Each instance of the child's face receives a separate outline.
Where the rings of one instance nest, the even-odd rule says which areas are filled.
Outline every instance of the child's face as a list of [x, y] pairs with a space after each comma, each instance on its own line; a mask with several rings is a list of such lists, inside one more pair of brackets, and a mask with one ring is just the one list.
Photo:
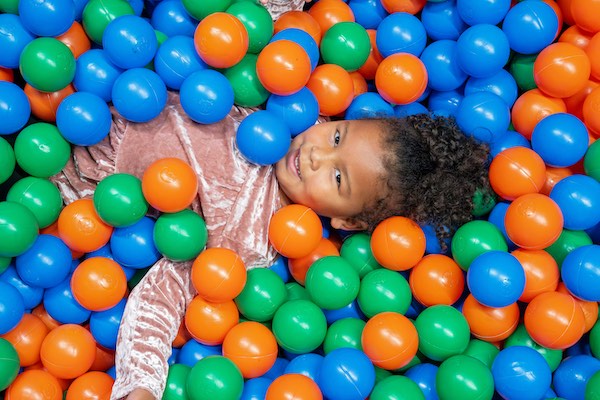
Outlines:
[[286, 156], [277, 163], [275, 169], [277, 178], [282, 191], [292, 202], [305, 205], [313, 209], [317, 214], [332, 218], [332, 226], [337, 229], [365, 229], [364, 224], [359, 221], [353, 221], [352, 217], [362, 211], [364, 207], [372, 201], [381, 189], [381, 178], [385, 172], [382, 158], [384, 153], [381, 142], [381, 129], [378, 122], [367, 120], [352, 120], [329, 122], [315, 125], [294, 139]]

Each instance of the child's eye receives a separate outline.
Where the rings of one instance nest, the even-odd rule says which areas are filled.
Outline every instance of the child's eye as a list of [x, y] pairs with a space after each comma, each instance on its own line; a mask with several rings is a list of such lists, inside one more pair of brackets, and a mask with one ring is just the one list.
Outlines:
[[337, 184], [338, 188], [340, 187], [341, 183], [341, 174], [339, 170], [335, 170], [335, 177]]
[[336, 130], [336, 131], [334, 135], [334, 145], [338, 145], [340, 141], [340, 135], [339, 131]]

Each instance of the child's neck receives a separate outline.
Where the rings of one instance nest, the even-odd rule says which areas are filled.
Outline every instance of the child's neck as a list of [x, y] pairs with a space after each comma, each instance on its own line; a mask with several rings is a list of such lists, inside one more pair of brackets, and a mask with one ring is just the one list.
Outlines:
[[280, 206], [283, 207], [289, 205], [293, 203], [287, 196], [279, 186], [279, 192]]

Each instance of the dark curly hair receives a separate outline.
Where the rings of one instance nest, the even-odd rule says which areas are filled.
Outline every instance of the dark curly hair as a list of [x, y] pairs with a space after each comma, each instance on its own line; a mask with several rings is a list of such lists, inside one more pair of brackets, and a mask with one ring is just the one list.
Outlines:
[[463, 133], [452, 118], [427, 114], [419, 114], [400, 118], [377, 118], [383, 129], [382, 144], [387, 153], [384, 157], [384, 163], [388, 172], [387, 176], [382, 177], [384, 190], [382, 195], [355, 217], [368, 225], [368, 231], [372, 232], [378, 223], [389, 217], [399, 215], [407, 217], [422, 225], [428, 224], [434, 227], [441, 244], [445, 250], [443, 240], [450, 237], [459, 226], [472, 219], [475, 192], [483, 196], [483, 202], [489, 201], [494, 197], [488, 181], [489, 151], [487, 146], [477, 142]]

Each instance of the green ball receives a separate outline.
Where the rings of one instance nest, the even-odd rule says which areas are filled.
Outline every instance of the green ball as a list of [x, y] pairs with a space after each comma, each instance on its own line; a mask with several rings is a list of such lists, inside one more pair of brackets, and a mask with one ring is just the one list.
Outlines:
[[162, 400], [187, 400], [188, 398], [186, 383], [191, 370], [189, 366], [182, 364], [174, 364], [169, 367], [165, 390], [163, 394]]
[[287, 298], [287, 291], [284, 283], [282, 279], [277, 273], [272, 270], [264, 268], [255, 268], [247, 271], [247, 281], [242, 291], [234, 300], [241, 314], [251, 321], [263, 322], [271, 320], [280, 306], [286, 302]]
[[442, 361], [452, 356], [463, 353], [466, 349], [470, 340], [470, 328], [463, 314], [452, 306], [444, 305], [436, 305], [427, 308], [420, 313], [415, 322], [415, 326], [417, 330], [419, 339], [419, 350], [424, 355], [434, 361]]
[[280, 346], [287, 351], [297, 354], [301, 354], [311, 352], [320, 346], [324, 341], [327, 329], [327, 322], [322, 310], [315, 304], [306, 300], [293, 300], [285, 303], [278, 309], [273, 318], [272, 325], [272, 329], [276, 339]]
[[358, 296], [358, 304], [362, 312], [369, 318], [379, 313], [389, 311], [396, 312], [404, 315], [409, 309], [412, 299], [412, 293], [409, 285], [406, 279], [398, 272], [382, 268], [371, 271], [362, 279]]
[[0, 257], [14, 257], [20, 255], [32, 246], [38, 235], [38, 223], [33, 213], [23, 205], [12, 202], [6, 201], [0, 203], [0, 239]]
[[358, 274], [349, 264], [345, 259], [339, 256], [327, 256], [319, 259], [312, 264], [307, 272], [305, 286], [314, 303], [323, 309], [332, 310], [343, 308], [355, 300], [359, 292], [360, 284], [360, 279]]
[[226, 12], [238, 18], [244, 25], [248, 33], [249, 42], [248, 53], [258, 54], [269, 42], [274, 33], [274, 24], [271, 16], [268, 10], [261, 4], [251, 1], [236, 2], [227, 8]]
[[485, 192], [480, 189], [477, 189], [474, 194], [473, 199], [473, 206], [472, 215], [476, 217], [481, 217], [487, 215], [493, 209], [497, 202], [495, 196]]
[[389, 377], [393, 375], [393, 373], [392, 372], [379, 367], [375, 366], [375, 384], [376, 384]]
[[145, 216], [148, 210], [148, 204], [143, 194], [141, 180], [133, 175], [122, 173], [111, 175], [105, 178], [98, 184], [93, 197], [94, 206], [96, 211], [101, 219], [108, 224], [117, 227], [123, 227], [131, 225], [137, 222]]
[[589, 146], [584, 158], [584, 169], [586, 174], [600, 182], [600, 141], [597, 140]]
[[327, 354], [336, 349], [341, 348], [354, 348], [362, 351], [362, 347], [361, 338], [366, 322], [357, 318], [343, 318], [332, 323], [328, 329], [323, 344], [324, 353]]
[[20, 361], [17, 352], [11, 343], [5, 339], [0, 338], [0, 391], [6, 389], [15, 379], [19, 373], [20, 365]]
[[357, 70], [365, 63], [369, 56], [371, 49], [371, 45], [369, 36], [364, 27], [355, 22], [338, 22], [326, 31], [321, 40], [320, 48], [322, 57], [325, 63], [338, 65], [350, 72]]
[[585, 394], [584, 398], [587, 400], [600, 400], [600, 370], [591, 376], [587, 382], [585, 386]]
[[75, 69], [76, 67], [75, 58], [69, 47], [60, 41], [54, 38], [44, 37], [40, 37], [27, 44], [21, 53], [19, 65], [21, 74], [26, 82], [36, 89], [45, 92], [54, 92], [63, 89], [71, 83], [75, 75]]
[[82, 23], [85, 31], [89, 38], [98, 44], [102, 44], [102, 39], [104, 31], [110, 22], [120, 16], [127, 15], [135, 15], [134, 11], [130, 4], [125, 0], [90, 0], [86, 5], [82, 14]]
[[7, 181], [13, 173], [16, 163], [15, 159], [15, 155], [12, 147], [4, 138], [0, 137], [0, 184], [1, 184]]
[[38, 223], [39, 228], [44, 228], [52, 224], [58, 219], [63, 203], [60, 192], [56, 186], [48, 180], [43, 178], [29, 177], [25, 177], [14, 184], [8, 192], [6, 200], [22, 204], [32, 212]]
[[480, 361], [487, 367], [491, 369], [492, 364], [495, 358], [499, 352], [499, 349], [491, 343], [477, 339], [471, 339], [466, 349], [462, 354], [470, 356]]
[[447, 359], [439, 366], [436, 378], [436, 388], [438, 396], [440, 400], [452, 400], [456, 399], [467, 400], [492, 400], [494, 392], [494, 383], [491, 371], [480, 361], [472, 357], [465, 355], [457, 355]]
[[17, 164], [26, 172], [32, 176], [42, 178], [47, 178], [56, 174], [62, 170], [67, 163], [71, 155], [71, 146], [60, 134], [56, 126], [48, 123], [36, 123], [28, 126], [19, 133], [15, 141], [14, 148]]
[[[297, 282], [287, 282], [285, 286], [287, 293], [287, 300], [296, 300], [300, 299], [305, 300], [312, 300], [306, 289]], [[247, 1], [249, 0], [242, 0]]]
[[382, 267], [376, 260], [373, 255], [370, 244], [371, 236], [365, 233], [355, 233], [344, 240], [339, 254], [350, 263], [358, 273], [360, 278], [363, 279], [365, 275], [374, 270]]
[[510, 68], [509, 69], [519, 88], [523, 91], [531, 90], [537, 88], [537, 85], [534, 78], [534, 63], [538, 54], [530, 55], [515, 54], [510, 64]]
[[467, 223], [458, 228], [452, 239], [451, 246], [452, 255], [454, 259], [463, 270], [467, 271], [471, 263], [478, 256], [491, 250], [508, 251], [508, 247], [505, 239], [501, 231], [493, 223], [483, 220], [475, 220]]
[[415, 382], [407, 377], [399, 375], [393, 375], [395, 376], [390, 376], [382, 380], [375, 385], [369, 397], [370, 400], [425, 400], [425, 397], [422, 391]]
[[563, 356], [562, 350], [546, 348], [536, 343], [531, 337], [527, 331], [524, 324], [520, 324], [517, 328], [506, 340], [504, 344], [504, 349], [513, 346], [524, 346], [532, 348], [542, 355], [550, 367], [551, 371], [555, 371], [558, 367], [562, 360]]
[[163, 213], [157, 220], [154, 227], [153, 236], [155, 244], [160, 253], [167, 258], [173, 261], [187, 261], [196, 258], [204, 248], [207, 242], [208, 234], [204, 219], [197, 213], [189, 209], [185, 209], [175, 213]]
[[244, 381], [241, 372], [231, 360], [222, 356], [209, 356], [198, 361], [194, 366], [189, 373], [186, 386], [188, 395], [190, 400], [237, 400], [242, 396]]
[[225, 12], [232, 2], [232, 0], [212, 0], [208, 1], [204, 0], [182, 0], [184, 7], [189, 14], [193, 17], [198, 20], [202, 20], [209, 15], [216, 12]]
[[223, 73], [232, 86], [234, 93], [234, 103], [243, 107], [257, 107], [264, 103], [268, 98], [270, 94], [264, 87], [259, 80], [256, 70], [256, 65], [258, 56], [254, 54], [246, 54], [240, 62], [232, 67], [225, 69]]
[[600, 358], [600, 320], [598, 320], [594, 325], [590, 331], [589, 335], [589, 339], [590, 349], [592, 353], [593, 357]]
[[552, 245], [545, 249], [555, 260], [561, 269], [564, 260], [569, 253], [577, 248], [593, 244], [592, 240], [588, 234], [584, 231], [576, 231], [563, 229], [559, 237]]
[[10, 266], [12, 259], [12, 257], [0, 257], [0, 274], [1, 274]]
[[18, 8], [19, 0], [4, 0], [0, 2], [0, 12], [13, 14], [18, 15]]

